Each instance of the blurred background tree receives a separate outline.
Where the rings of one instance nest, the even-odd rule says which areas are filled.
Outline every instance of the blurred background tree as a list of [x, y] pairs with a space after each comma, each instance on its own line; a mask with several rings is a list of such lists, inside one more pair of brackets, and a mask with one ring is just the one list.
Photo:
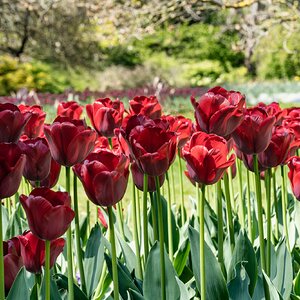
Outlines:
[[99, 90], [124, 88], [148, 85], [158, 78], [166, 84], [177, 86], [191, 86], [221, 84], [228, 82], [240, 82], [257, 79], [266, 80], [277, 78], [296, 79], [300, 78], [300, 45], [297, 40], [300, 36], [299, 19], [300, 10], [299, 1], [263, 0], [151, 0], [104, 0], [100, 1], [68, 0], [1, 0], [0, 5], [0, 71], [0, 94], [7, 94], [24, 86], [39, 91], [59, 92], [69, 87], [80, 90], [87, 87]]

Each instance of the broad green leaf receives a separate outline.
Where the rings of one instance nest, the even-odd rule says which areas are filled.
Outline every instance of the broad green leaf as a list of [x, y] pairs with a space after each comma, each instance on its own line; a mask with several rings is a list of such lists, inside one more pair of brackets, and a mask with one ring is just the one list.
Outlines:
[[254, 293], [252, 297], [253, 300], [265, 300], [264, 283], [264, 282], [261, 276], [263, 275], [259, 275], [257, 279], [257, 282], [255, 288]]
[[87, 242], [86, 250], [84, 256], [84, 272], [86, 281], [87, 291], [87, 296], [90, 297], [93, 293], [97, 286], [99, 282], [104, 261], [104, 245], [102, 241], [102, 234], [98, 222], [91, 231], [90, 237]]
[[190, 243], [188, 239], [189, 238], [186, 238], [179, 248], [174, 261], [174, 267], [179, 277], [181, 275], [185, 266], [187, 262], [190, 251]]
[[130, 289], [129, 288], [130, 299], [133, 300], [143, 300], [146, 298], [142, 297], [144, 296], [134, 290]]
[[5, 238], [5, 239], [9, 239], [15, 236], [20, 235], [24, 232], [23, 231], [21, 219], [20, 215], [21, 213], [21, 208], [19, 203], [18, 203], [15, 210], [13, 212], [12, 216], [11, 216], [9, 224], [6, 231]]
[[[50, 288], [51, 292], [50, 294], [51, 300], [60, 300], [62, 299], [57, 286], [56, 281], [54, 281], [52, 275], [50, 278]], [[40, 299], [45, 299], [45, 278], [43, 278], [43, 279], [40, 291]]]
[[253, 295], [254, 289], [256, 284], [258, 271], [257, 270], [257, 263], [255, 253], [253, 247], [244, 230], [241, 230], [237, 240], [236, 239], [236, 244], [233, 253], [229, 269], [228, 276], [228, 280], [234, 279], [235, 275], [234, 269], [239, 262], [242, 262], [245, 269], [250, 279], [249, 290], [250, 295]]
[[[229, 295], [223, 275], [219, 265], [214, 255], [205, 242], [205, 256], [206, 292], [206, 299], [225, 300], [229, 299]], [[195, 229], [190, 226], [189, 229], [189, 237], [191, 245], [192, 265], [198, 291], [200, 291], [200, 273], [199, 240], [199, 233]]]
[[180, 290], [180, 300], [189, 300], [190, 298], [190, 296], [187, 288], [183, 282], [178, 278], [176, 276], [176, 280]]
[[[144, 296], [146, 300], [151, 300], [155, 299], [157, 300], [161, 299], [161, 274], [160, 269], [161, 265], [159, 244], [160, 243], [156, 242], [150, 251], [145, 269], [145, 275], [143, 284]], [[180, 290], [176, 280], [176, 273], [174, 268], [171, 262], [168, 257], [167, 253], [165, 251], [165, 275], [166, 283], [165, 281], [166, 289], [166, 300], [180, 300]]]
[[269, 277], [266, 275], [264, 271], [262, 271], [263, 275], [264, 285], [267, 289], [267, 291], [269, 295], [268, 299], [277, 300], [283, 300], [283, 299], [274, 285], [271, 281]]
[[229, 294], [230, 296], [230, 300], [241, 300], [239, 299], [247, 300], [251, 300], [251, 297], [249, 293], [249, 288], [250, 280], [245, 268], [244, 269], [243, 262], [238, 262], [233, 270], [234, 274], [235, 272], [233, 279], [229, 282], [228, 287]]
[[80, 237], [82, 241], [82, 245], [85, 245], [87, 240], [88, 232], [88, 219], [86, 215], [83, 220], [80, 223]]
[[26, 271], [24, 267], [22, 267], [18, 273], [18, 274], [11, 288], [7, 297], [7, 300], [29, 300], [30, 298], [30, 291], [28, 285], [27, 287], [27, 282], [25, 276]]
[[300, 296], [300, 270], [299, 270], [297, 275], [295, 279], [294, 288], [294, 293], [299, 296]]

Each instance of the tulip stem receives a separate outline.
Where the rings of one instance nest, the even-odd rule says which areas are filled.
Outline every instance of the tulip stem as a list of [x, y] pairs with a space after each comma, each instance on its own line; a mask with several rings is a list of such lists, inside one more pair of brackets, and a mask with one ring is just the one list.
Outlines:
[[250, 185], [250, 171], [247, 169], [247, 204], [247, 215], [248, 231], [248, 235], [252, 243], [253, 243], [254, 240], [252, 226], [251, 219], [252, 221], [252, 216], [251, 199], [251, 195], [250, 190], [251, 192]]
[[86, 204], [87, 216], [87, 224], [88, 232], [90, 232], [90, 213], [91, 215], [90, 210], [90, 205], [89, 200], [86, 200]]
[[114, 226], [114, 220], [112, 208], [111, 206], [108, 207], [109, 223], [109, 234], [111, 246], [112, 264], [112, 268], [114, 292], [114, 300], [119, 300], [119, 293], [118, 274], [117, 262], [116, 249], [115, 237]]
[[2, 219], [2, 199], [0, 199], [0, 300], [4, 300], [5, 298], [5, 294], [4, 277], [4, 266], [3, 247], [3, 238]]
[[279, 218], [278, 205], [277, 193], [276, 188], [277, 190], [276, 183], [276, 170], [274, 167], [272, 176], [273, 190], [274, 206], [276, 218], [275, 223], [275, 235], [277, 240], [279, 240], [279, 229], [278, 222]]
[[[200, 273], [200, 279], [201, 283], [200, 286], [200, 290], [201, 300], [205, 300], [206, 299], [206, 295], [205, 276], [206, 276], [205, 271], [205, 254], [204, 250], [205, 246], [204, 229], [205, 222], [204, 217], [205, 196], [205, 186], [203, 183], [201, 190], [201, 198], [199, 192], [196, 194], [198, 195], [199, 219], [200, 226], [199, 237], [200, 245], [199, 243]], [[199, 184], [198, 185], [198, 189], [200, 189]]]
[[81, 247], [80, 234], [79, 220], [78, 205], [77, 181], [77, 178], [74, 172], [73, 175], [73, 193], [74, 201], [75, 221], [75, 237], [76, 243], [77, 261], [79, 269], [81, 286], [83, 293], [87, 294], [86, 286], [84, 270], [83, 265], [82, 251]]
[[50, 300], [50, 244], [51, 242], [47, 240], [45, 242], [45, 298], [46, 300]]
[[165, 276], [165, 267], [164, 246], [164, 229], [163, 222], [162, 203], [160, 193], [160, 186], [159, 177], [155, 176], [156, 191], [158, 214], [159, 235], [160, 256], [161, 276], [161, 299], [164, 300], [166, 299], [166, 291], [165, 287], [166, 283]]
[[242, 168], [241, 161], [239, 160], [237, 160], [238, 179], [239, 185], [239, 191], [240, 209], [241, 213], [240, 216], [241, 225], [244, 230], [245, 227], [245, 208], [243, 198], [243, 189], [242, 172]]
[[[72, 259], [73, 261], [72, 246], [72, 234], [71, 223], [67, 231], [67, 255], [68, 279], [68, 300], [74, 300], [74, 296], [73, 277], [73, 266]], [[66, 189], [70, 196], [70, 167], [67, 167], [66, 165]]]
[[261, 186], [260, 175], [258, 165], [258, 159], [256, 154], [253, 154], [253, 159], [255, 175], [256, 194], [257, 210], [257, 214], [258, 224], [259, 234], [260, 250], [260, 254], [261, 266], [262, 270], [266, 271], [265, 250], [264, 238], [263, 223], [263, 218], [262, 197]]
[[[236, 209], [236, 205], [234, 197], [233, 185], [232, 172], [232, 168], [228, 168], [227, 173], [226, 171], [228, 178], [229, 190], [231, 203], [231, 207], [235, 213], [237, 211]], [[233, 215], [232, 216], [233, 218]]]
[[172, 217], [171, 198], [171, 193], [169, 177], [167, 171], [166, 175], [167, 183], [168, 196], [167, 205], [168, 210], [167, 214], [168, 226], [168, 239], [169, 257], [172, 263], [173, 261], [173, 241], [172, 222]]
[[146, 264], [149, 252], [148, 239], [148, 226], [147, 207], [147, 202], [148, 184], [148, 175], [146, 174], [144, 174], [143, 183], [143, 240], [144, 246], [145, 264]]
[[266, 202], [267, 206], [266, 210], [267, 222], [267, 243], [266, 262], [266, 273], [269, 277], [270, 276], [271, 262], [271, 184], [272, 172], [271, 168], [270, 168], [265, 171], [265, 177], [266, 197]]
[[284, 230], [285, 234], [286, 244], [288, 251], [290, 251], [289, 237], [287, 219], [287, 212], [288, 214], [287, 207], [287, 194], [286, 185], [287, 187], [286, 173], [284, 167], [284, 165], [281, 165], [281, 169], [282, 185], [281, 190], [282, 206], [282, 210], [283, 222]]
[[225, 196], [226, 202], [226, 210], [227, 226], [227, 230], [229, 235], [230, 241], [231, 249], [232, 253], [234, 248], [235, 243], [234, 238], [234, 231], [232, 217], [233, 219], [232, 210], [230, 197], [229, 178], [227, 172], [225, 172], [224, 175]]
[[180, 185], [181, 205], [180, 203], [181, 211], [181, 225], [183, 226], [185, 222], [185, 218], [184, 203], [184, 197], [183, 180], [183, 174], [182, 161], [180, 155], [180, 149], [178, 149], [178, 154], [179, 166], [180, 184]]
[[154, 237], [154, 241], [156, 241], [158, 240], [158, 236], [157, 221], [157, 211], [156, 202], [153, 196], [153, 194], [154, 193], [150, 192], [151, 207], [152, 217], [153, 233]]

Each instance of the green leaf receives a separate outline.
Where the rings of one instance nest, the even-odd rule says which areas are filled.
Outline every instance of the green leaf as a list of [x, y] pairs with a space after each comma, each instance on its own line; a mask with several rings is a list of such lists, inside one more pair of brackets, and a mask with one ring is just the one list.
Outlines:
[[4, 236], [6, 236], [6, 232], [9, 225], [9, 220], [8, 211], [6, 207], [4, 206], [2, 206], [2, 231]]
[[98, 222], [91, 231], [90, 237], [87, 242], [86, 250], [84, 256], [84, 272], [86, 281], [87, 291], [87, 296], [90, 297], [93, 293], [97, 286], [99, 282], [104, 261], [104, 245], [102, 241], [102, 235], [100, 227]]
[[[50, 278], [50, 291], [51, 289], [50, 298], [52, 300], [60, 300], [62, 299], [57, 286], [56, 281], [54, 281], [52, 275]], [[40, 291], [40, 299], [45, 299], [45, 278], [44, 276], [42, 283]]]
[[249, 290], [250, 295], [253, 295], [254, 289], [256, 284], [258, 271], [257, 270], [257, 263], [255, 253], [253, 247], [244, 230], [241, 230], [238, 237], [233, 253], [229, 269], [228, 276], [229, 281], [234, 278], [237, 273], [233, 270], [239, 262], [242, 262], [245, 269], [250, 279]]
[[186, 238], [181, 245], [176, 255], [174, 262], [174, 267], [179, 277], [181, 275], [183, 271], [188, 259], [190, 251], [190, 243], [188, 239], [189, 238]]
[[269, 277], [266, 275], [264, 271], [262, 271], [263, 275], [264, 284], [267, 289], [269, 295], [268, 296], [270, 297], [266, 297], [269, 299], [276, 300], [281, 300], [283, 299], [274, 285], [271, 281]]
[[180, 300], [186, 300], [190, 299], [190, 296], [187, 288], [183, 282], [178, 278], [176, 276], [176, 280], [180, 290]]
[[[143, 284], [144, 296], [146, 300], [161, 299], [161, 277], [160, 266], [161, 268], [160, 259], [160, 253], [159, 244], [157, 241], [153, 246], [150, 251], [145, 269], [145, 275]], [[166, 252], [165, 253], [165, 277], [166, 293], [166, 300], [180, 300], [180, 290], [176, 280], [176, 273], [174, 268]]]
[[285, 240], [282, 240], [278, 246], [276, 251], [277, 261], [277, 273], [275, 278], [273, 281], [274, 284], [282, 296], [284, 300], [286, 300], [290, 299], [290, 295], [292, 290], [293, 276], [292, 259], [290, 254], [287, 249], [285, 244]]
[[24, 267], [22, 267], [18, 273], [18, 274], [12, 286], [6, 299], [9, 300], [29, 300], [30, 298], [30, 291], [28, 285], [27, 287], [27, 282], [25, 276], [25, 274], [26, 272]]
[[264, 283], [262, 278], [261, 276], [263, 275], [259, 275], [257, 279], [257, 282], [255, 288], [254, 293], [252, 297], [253, 300], [264, 300], [265, 298], [264, 287]]
[[144, 296], [134, 290], [130, 289], [129, 288], [130, 298], [132, 300], [145, 300], [145, 298], [143, 297]]
[[10, 221], [6, 231], [5, 238], [8, 239], [9, 239], [15, 236], [20, 235], [23, 233], [22, 223], [20, 218], [21, 210], [20, 204], [18, 203], [10, 219]]
[[231, 300], [241, 300], [239, 299], [247, 300], [251, 300], [251, 297], [249, 293], [249, 288], [250, 280], [246, 270], [243, 265], [243, 262], [238, 262], [233, 270], [235, 274], [234, 278], [230, 281], [228, 285], [228, 289], [230, 297]]
[[295, 279], [294, 289], [294, 293], [299, 296], [300, 296], [300, 270], [299, 270], [297, 275]]
[[[214, 255], [205, 242], [205, 256], [206, 292], [206, 299], [225, 300], [229, 299], [229, 295], [223, 275], [219, 265]], [[200, 291], [200, 272], [199, 243], [199, 233], [195, 229], [190, 226], [189, 229], [189, 237], [191, 245], [192, 266], [195, 278], [198, 291]]]
[[82, 241], [82, 244], [85, 245], [87, 240], [88, 232], [88, 219], [86, 215], [83, 220], [80, 223], [80, 237]]

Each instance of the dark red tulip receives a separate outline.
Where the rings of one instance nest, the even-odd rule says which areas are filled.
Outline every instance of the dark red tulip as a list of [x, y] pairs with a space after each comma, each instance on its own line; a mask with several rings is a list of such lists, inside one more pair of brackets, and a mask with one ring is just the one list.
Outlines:
[[282, 126], [278, 126], [274, 128], [271, 140], [269, 146], [262, 152], [258, 154], [258, 160], [264, 167], [269, 168], [275, 167], [281, 165], [285, 163], [288, 157], [290, 151], [290, 147], [295, 138], [293, 131], [290, 129]]
[[289, 177], [292, 189], [293, 192], [296, 198], [296, 199], [300, 201], [300, 157], [293, 156], [288, 162], [289, 171], [288, 176]]
[[[253, 155], [249, 155], [242, 152], [236, 148], [235, 147], [235, 151], [238, 158], [243, 161], [244, 164], [246, 168], [252, 172], [256, 172], [254, 170]], [[258, 168], [259, 172], [262, 172], [267, 169], [266, 167], [262, 166], [262, 165], [258, 159]]]
[[82, 163], [74, 166], [73, 170], [81, 181], [88, 197], [94, 204], [102, 206], [112, 206], [121, 200], [126, 190], [129, 173], [129, 160], [123, 153], [119, 154], [108, 150], [100, 150], [99, 152], [90, 154]]
[[33, 139], [28, 139], [18, 143], [21, 150], [26, 156], [26, 161], [23, 173], [24, 177], [29, 180], [34, 181], [40, 181], [44, 179], [49, 175], [51, 163], [51, 156], [49, 147], [47, 142], [45, 138], [37, 138]]
[[74, 217], [74, 211], [70, 207], [70, 195], [66, 192], [55, 192], [47, 188], [36, 188], [31, 192], [29, 196], [21, 195], [20, 197], [20, 201], [26, 213], [29, 227], [33, 234], [41, 239], [50, 241], [58, 238], [65, 233]]
[[113, 137], [114, 133], [114, 129], [120, 127], [123, 119], [124, 107], [123, 103], [118, 100], [113, 101], [108, 98], [101, 98], [103, 99], [98, 99], [92, 104], [86, 105], [87, 114], [93, 126], [100, 136], [101, 135], [108, 137]]
[[26, 156], [23, 154], [18, 146], [14, 144], [0, 143], [0, 200], [9, 197], [13, 196], [17, 191], [19, 187], [21, 180], [26, 160]]
[[21, 112], [24, 116], [29, 113], [31, 114], [30, 118], [24, 129], [24, 134], [29, 138], [34, 138], [41, 137], [43, 134], [43, 130], [44, 122], [46, 117], [46, 113], [42, 110], [41, 106], [36, 105], [30, 106], [22, 104], [18, 106]]
[[97, 136], [96, 132], [86, 125], [86, 123], [82, 120], [73, 120], [69, 118], [59, 116], [54, 120], [53, 124], [44, 126], [44, 130], [50, 149], [52, 157], [60, 164], [64, 166], [72, 166], [83, 161], [89, 153], [93, 150], [94, 146]]
[[[99, 136], [101, 137], [98, 137], [95, 143], [95, 146], [93, 152], [97, 152], [102, 150], [105, 149], [110, 149], [110, 146], [109, 139], [103, 136]], [[117, 152], [120, 151], [121, 151], [120, 148], [118, 140], [116, 137], [112, 137], [111, 140], [112, 146], [112, 150]]]
[[80, 105], [75, 101], [67, 101], [65, 102], [60, 102], [57, 108], [57, 114], [58, 116], [67, 117], [71, 119], [74, 119], [79, 120], [83, 111], [83, 107]]
[[254, 107], [246, 110], [244, 120], [238, 128], [234, 131], [232, 135], [236, 144], [237, 148], [245, 154], [257, 154], [265, 150], [268, 146], [271, 140], [273, 126], [276, 120], [274, 116], [268, 116], [267, 112], [263, 109], [259, 107]]
[[4, 274], [5, 290], [7, 294], [12, 285], [19, 271], [23, 265], [23, 262], [20, 249], [20, 244], [18, 238], [15, 237], [7, 241], [4, 241], [3, 244], [4, 267]]
[[20, 110], [16, 105], [9, 103], [3, 103], [5, 104], [0, 103], [0, 143], [17, 143], [25, 127], [31, 116], [30, 112], [22, 114]]
[[191, 97], [191, 101], [194, 107], [195, 111], [195, 117], [198, 125], [201, 131], [208, 133], [213, 133], [223, 137], [227, 137], [240, 125], [243, 120], [243, 112], [245, 104], [245, 97], [241, 93], [233, 91], [228, 91], [221, 87], [218, 86], [211, 89], [201, 97], [198, 101], [193, 97]]
[[[131, 165], [131, 170], [133, 181], [135, 185], [139, 190], [143, 191], [144, 189], [144, 174], [139, 168], [138, 166], [134, 161]], [[149, 192], [153, 192], [156, 191], [156, 187], [155, 178], [156, 177], [148, 176], [148, 190]], [[160, 188], [162, 186], [165, 180], [165, 174], [161, 175], [159, 177]]]
[[155, 96], [148, 96], [150, 97], [142, 96], [136, 96], [131, 100], [129, 101], [130, 107], [130, 114], [132, 115], [136, 115], [140, 114], [148, 117], [153, 120], [156, 119], [160, 118], [162, 113], [162, 109], [160, 104]]
[[256, 106], [263, 108], [267, 112], [269, 116], [274, 116], [276, 119], [276, 121], [274, 125], [277, 126], [281, 125], [283, 120], [286, 116], [287, 114], [287, 110], [285, 109], [281, 109], [280, 105], [276, 102], [273, 102], [267, 105], [267, 104], [261, 102]]
[[182, 150], [183, 156], [187, 163], [187, 170], [191, 179], [196, 182], [202, 184], [209, 185], [215, 183], [221, 179], [225, 171], [228, 167], [232, 166], [235, 161], [235, 156], [233, 153], [228, 160], [227, 158], [228, 154], [227, 141], [223, 138], [214, 134], [208, 134], [204, 132], [197, 132], [192, 135], [190, 140], [186, 143]]
[[[32, 233], [29, 231], [18, 237], [20, 243], [21, 253], [23, 260], [24, 265], [27, 271], [37, 274], [38, 273], [42, 273], [42, 268], [45, 264], [45, 241], [38, 238]], [[51, 241], [50, 246], [50, 267], [53, 266], [58, 256], [63, 250], [66, 241], [62, 238]]]

